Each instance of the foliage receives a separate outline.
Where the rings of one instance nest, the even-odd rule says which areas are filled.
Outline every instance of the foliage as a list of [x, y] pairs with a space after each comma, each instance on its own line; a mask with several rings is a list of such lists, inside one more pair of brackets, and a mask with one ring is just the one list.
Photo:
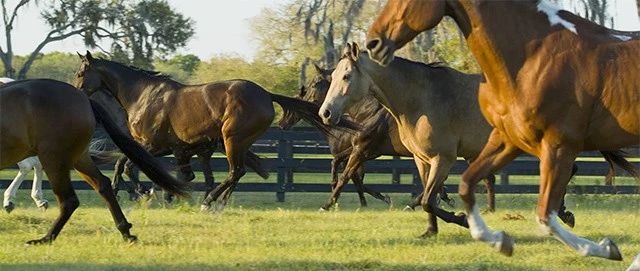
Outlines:
[[[34, 61], [39, 57], [41, 51], [47, 44], [75, 36], [81, 36], [88, 47], [99, 47], [102, 42], [111, 42], [111, 50], [117, 60], [124, 63], [146, 68], [150, 68], [155, 55], [164, 56], [173, 52], [178, 48], [183, 47], [193, 35], [192, 20], [177, 12], [170, 7], [166, 0], [144, 0], [136, 1], [114, 0], [48, 0], [44, 1], [26, 0], [20, 0], [13, 9], [9, 9], [9, 4], [3, 0], [2, 5], [4, 34], [6, 39], [6, 47], [0, 46], [0, 58], [5, 69], [5, 75], [10, 77], [25, 78]], [[14, 54], [12, 48], [13, 24], [20, 13], [20, 9], [31, 2], [42, 6], [41, 16], [51, 30], [34, 49], [17, 71], [13, 61]]]

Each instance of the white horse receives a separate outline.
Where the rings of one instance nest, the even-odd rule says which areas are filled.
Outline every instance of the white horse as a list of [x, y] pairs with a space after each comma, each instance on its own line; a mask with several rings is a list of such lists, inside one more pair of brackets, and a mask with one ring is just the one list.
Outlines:
[[[44, 198], [42, 190], [42, 179], [43, 175], [42, 166], [37, 156], [33, 156], [18, 162], [19, 171], [15, 178], [4, 193], [3, 206], [5, 210], [9, 213], [15, 208], [15, 205], [12, 201], [16, 194], [16, 193], [27, 174], [33, 169], [34, 171], [34, 177], [32, 187], [31, 196], [39, 209], [46, 210], [48, 207], [48, 201]], [[14, 81], [14, 79], [2, 77], [0, 80], [0, 85]]]

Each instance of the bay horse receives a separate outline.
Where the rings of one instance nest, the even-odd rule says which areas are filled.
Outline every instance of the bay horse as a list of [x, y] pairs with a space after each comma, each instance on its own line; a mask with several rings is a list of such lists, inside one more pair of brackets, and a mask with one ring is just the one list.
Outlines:
[[[364, 162], [375, 159], [383, 155], [413, 157], [412, 153], [402, 144], [396, 121], [391, 116], [387, 110], [373, 97], [365, 97], [345, 110], [353, 121], [361, 124], [363, 130], [355, 134], [339, 130], [334, 131], [334, 136], [326, 136], [330, 151], [333, 156], [331, 165], [332, 185], [332, 192], [327, 202], [322, 206], [320, 210], [328, 210], [336, 203], [345, 184], [351, 179], [354, 183], [359, 196], [361, 206], [366, 206], [366, 200], [363, 193], [366, 192], [376, 198], [390, 203], [389, 197], [371, 189], [363, 184], [364, 176]], [[324, 102], [331, 83], [332, 69], [326, 70], [314, 65], [315, 75], [309, 82], [307, 86], [301, 89], [298, 98], [320, 105]], [[488, 210], [495, 211], [495, 195], [494, 191], [495, 179], [492, 174], [486, 181]], [[283, 116], [279, 124], [281, 128], [288, 129], [301, 119], [295, 113], [289, 112]], [[420, 204], [422, 193], [406, 206], [404, 210], [412, 210]], [[443, 188], [440, 192], [440, 198], [452, 207], [453, 203]], [[346, 162], [342, 175], [338, 178], [338, 168]]]
[[313, 104], [269, 92], [253, 82], [245, 80], [230, 80], [198, 85], [185, 85], [157, 73], [140, 69], [104, 59], [94, 59], [88, 51], [84, 56], [80, 55], [82, 61], [80, 69], [76, 74], [75, 85], [89, 94], [102, 89], [107, 89], [127, 112], [130, 132], [135, 140], [142, 143], [152, 154], [161, 154], [168, 148], [177, 157], [184, 153], [188, 147], [198, 144], [211, 144], [217, 140], [222, 141], [229, 166], [228, 176], [222, 184], [207, 189], [206, 196], [201, 205], [202, 210], [210, 210], [212, 202], [216, 202], [215, 210], [222, 211], [240, 178], [245, 175], [245, 159], [250, 146], [270, 127], [275, 115], [272, 102], [280, 104], [285, 111], [290, 110], [295, 111], [320, 129], [327, 129], [316, 114], [318, 107]]
[[[197, 155], [199, 159], [207, 187], [213, 187], [215, 181], [210, 164], [211, 155], [220, 147], [218, 141], [212, 141], [205, 144], [201, 144], [189, 145], [182, 147], [183, 151], [176, 154], [177, 167], [178, 171], [178, 180], [186, 182], [194, 179], [195, 175], [191, 167], [190, 163], [192, 155]], [[112, 180], [112, 186], [117, 196], [119, 184], [123, 184], [127, 190], [130, 200], [136, 200], [141, 196], [151, 193], [149, 189], [143, 186], [139, 179], [139, 172], [134, 164], [125, 156], [117, 160], [114, 167], [114, 176]], [[107, 91], [97, 91], [91, 94], [92, 100], [98, 102], [106, 109], [122, 131], [131, 136], [128, 126], [128, 117], [126, 112], [115, 98]], [[253, 170], [260, 176], [266, 180], [270, 173], [261, 165], [259, 156], [248, 150], [245, 160], [246, 165]], [[171, 154], [171, 150], [166, 146], [164, 151], [159, 152], [157, 156], [162, 156]], [[123, 173], [129, 177], [131, 184], [124, 182]], [[164, 195], [166, 200], [170, 201], [172, 197], [168, 193]]]
[[472, 237], [498, 249], [503, 254], [509, 256], [513, 253], [513, 239], [503, 231], [492, 231], [485, 224], [476, 205], [473, 191], [476, 184], [481, 178], [503, 167], [524, 152], [540, 158], [540, 189], [537, 210], [537, 222], [544, 232], [553, 236], [583, 256], [592, 256], [621, 261], [622, 255], [614, 242], [605, 237], [599, 244], [578, 236], [558, 225], [556, 218], [571, 172], [572, 165], [579, 152], [585, 150], [612, 150], [640, 144], [640, 32], [626, 32], [605, 28], [567, 11], [558, 9], [546, 0], [534, 1], [443, 0], [439, 1], [409, 0], [389, 0], [369, 30], [366, 46], [373, 60], [383, 65], [391, 63], [395, 52], [420, 33], [436, 26], [445, 15], [453, 18], [464, 35], [471, 51], [487, 76], [479, 91], [480, 109], [493, 128], [487, 143], [479, 156], [464, 173], [458, 192], [463, 200]]
[[186, 195], [185, 186], [169, 175], [156, 160], [139, 145], [118, 130], [103, 108], [74, 87], [66, 83], [47, 79], [36, 79], [11, 82], [0, 87], [0, 152], [0, 168], [5, 168], [27, 157], [38, 155], [60, 207], [60, 214], [46, 235], [42, 238], [26, 242], [30, 244], [39, 244], [50, 243], [54, 241], [74, 211], [79, 205], [79, 201], [72, 187], [70, 177], [70, 169], [74, 168], [89, 185], [106, 201], [115, 223], [125, 240], [132, 241], [137, 240], [136, 236], [130, 234], [131, 225], [126, 219], [113, 194], [108, 178], [100, 173], [90, 156], [88, 147], [97, 122], [102, 123], [109, 135], [124, 154], [130, 157], [156, 183], [162, 187], [179, 195]]

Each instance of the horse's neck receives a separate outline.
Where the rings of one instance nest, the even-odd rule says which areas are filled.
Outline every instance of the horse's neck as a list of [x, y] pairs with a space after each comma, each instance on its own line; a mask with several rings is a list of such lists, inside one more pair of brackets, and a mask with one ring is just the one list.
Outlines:
[[364, 72], [364, 76], [367, 76], [372, 83], [369, 91], [377, 100], [383, 106], [397, 119], [399, 116], [404, 114], [404, 109], [407, 104], [411, 104], [420, 99], [419, 96], [422, 94], [412, 91], [416, 88], [407, 87], [406, 84], [411, 83], [401, 80], [397, 80], [402, 72], [395, 71], [393, 62], [387, 67], [383, 67], [372, 61], [366, 54], [362, 53], [358, 62], [359, 66]]
[[[501, 97], [508, 97], [513, 95], [516, 88], [516, 76], [523, 66], [528, 54], [535, 53], [540, 40], [551, 33], [553, 29], [547, 13], [537, 11], [537, 3], [533, 1], [522, 2], [500, 1], [470, 1], [448, 0], [448, 15], [453, 17], [466, 38], [469, 47], [485, 74], [494, 91]], [[564, 35], [571, 34], [571, 29], [567, 29]]]

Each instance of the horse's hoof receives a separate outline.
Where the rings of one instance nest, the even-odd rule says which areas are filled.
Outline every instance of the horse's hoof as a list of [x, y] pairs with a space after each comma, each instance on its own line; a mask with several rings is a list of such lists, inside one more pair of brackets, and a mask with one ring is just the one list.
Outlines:
[[45, 202], [38, 207], [42, 212], [43, 210], [43, 212], [47, 210], [49, 206], [49, 203], [47, 202]]
[[200, 209], [201, 212], [206, 212], [210, 210], [210, 206], [205, 204], [201, 204]]
[[410, 212], [415, 211], [415, 209], [409, 205], [407, 205], [401, 210], [403, 211]]
[[561, 215], [560, 217], [560, 215], [558, 216], [563, 222], [564, 223], [571, 228], [574, 228], [575, 224], [575, 217], [573, 213], [568, 211]]
[[417, 237], [420, 239], [427, 239], [431, 237], [436, 236], [438, 232], [434, 230], [428, 229], [430, 230], [427, 230], [422, 234], [419, 236]]
[[320, 209], [317, 211], [323, 213], [321, 212], [326, 212], [329, 210], [324, 208], [326, 207], [320, 207], [322, 208], [318, 208]]
[[9, 204], [4, 206], [4, 208], [7, 213], [11, 213], [15, 208], [15, 206], [13, 202], [9, 202]]
[[496, 245], [496, 247], [500, 253], [504, 255], [509, 257], [512, 256], [514, 248], [514, 242], [512, 238], [506, 233], [503, 231], [501, 231], [497, 233], [499, 241]]
[[34, 245], [51, 244], [53, 240], [53, 239], [49, 237], [44, 237], [40, 239], [31, 240], [26, 242], [26, 245]]
[[221, 214], [223, 213], [226, 206], [226, 203], [222, 202], [218, 202], [213, 205], [214, 213]]
[[137, 236], [133, 235], [123, 235], [123, 237], [124, 241], [129, 243], [133, 243], [137, 242], [138, 239]]
[[603, 238], [599, 243], [599, 245], [605, 248], [609, 253], [609, 257], [607, 257], [607, 259], [619, 261], [622, 261], [622, 256], [617, 246], [613, 241], [608, 238]]

